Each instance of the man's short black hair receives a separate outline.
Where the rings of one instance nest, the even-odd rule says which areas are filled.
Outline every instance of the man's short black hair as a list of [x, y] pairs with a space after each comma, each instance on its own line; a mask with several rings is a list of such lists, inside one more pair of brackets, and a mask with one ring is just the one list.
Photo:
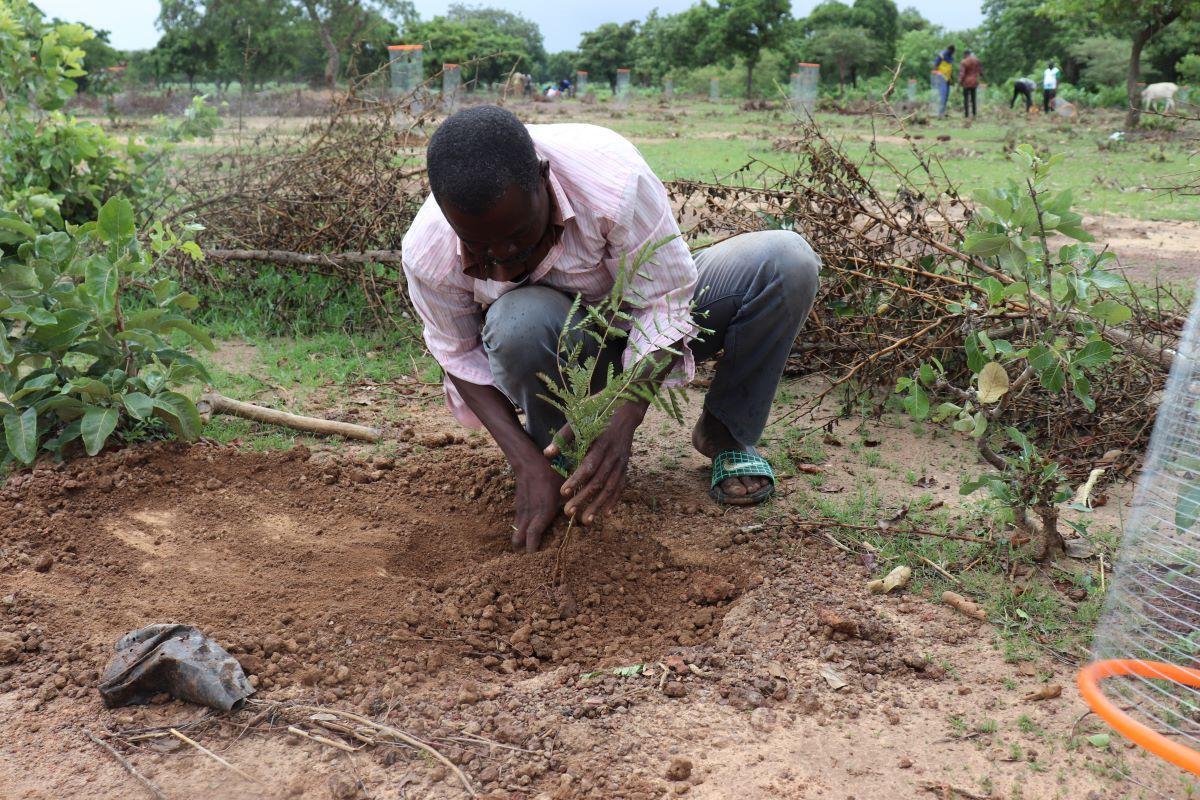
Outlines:
[[430, 139], [427, 149], [427, 168], [432, 191], [438, 203], [469, 214], [479, 214], [490, 210], [510, 186], [515, 185], [530, 193], [536, 190], [540, 178], [539, 159], [527, 129], [512, 112], [496, 106], [484, 105], [461, 110], [445, 120]]

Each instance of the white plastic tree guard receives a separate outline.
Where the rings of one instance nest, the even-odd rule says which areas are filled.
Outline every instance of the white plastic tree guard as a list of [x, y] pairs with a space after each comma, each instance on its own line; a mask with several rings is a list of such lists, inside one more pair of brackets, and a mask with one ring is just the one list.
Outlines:
[[616, 95], [616, 100], [618, 105], [622, 107], [628, 105], [630, 94], [630, 79], [631, 81], [630, 69], [626, 68], [617, 68]]
[[461, 84], [461, 66], [453, 63], [444, 63], [442, 77], [442, 103], [443, 111], [447, 114], [453, 114], [457, 109]]

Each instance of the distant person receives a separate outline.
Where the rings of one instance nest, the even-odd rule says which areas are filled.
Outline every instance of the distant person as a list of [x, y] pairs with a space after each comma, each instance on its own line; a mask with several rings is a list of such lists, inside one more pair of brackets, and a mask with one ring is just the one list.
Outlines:
[[937, 116], [942, 119], [945, 115], [949, 96], [950, 85], [953, 75], [953, 59], [955, 51], [955, 46], [951, 45], [935, 56], [933, 72], [933, 83], [938, 93], [939, 107]]
[[1023, 96], [1025, 101], [1025, 110], [1027, 114], [1032, 106], [1032, 98], [1036, 85], [1034, 81], [1028, 78], [1023, 77], [1015, 80], [1013, 86], [1013, 92], [1010, 101], [1010, 110], [1019, 96]]
[[977, 100], [976, 95], [981, 76], [981, 62], [969, 48], [964, 53], [964, 57], [960, 65], [959, 81], [963, 91], [964, 118], [974, 118], [977, 114]]
[[1047, 114], [1054, 108], [1054, 103], [1058, 82], [1058, 78], [1060, 71], [1051, 61], [1043, 73], [1042, 86], [1043, 112]]

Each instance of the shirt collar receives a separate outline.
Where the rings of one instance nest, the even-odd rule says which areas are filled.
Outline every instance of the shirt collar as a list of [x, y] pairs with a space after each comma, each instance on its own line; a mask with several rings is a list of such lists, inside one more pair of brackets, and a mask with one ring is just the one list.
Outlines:
[[[541, 157], [540, 162], [546, 164], [546, 182], [550, 191], [550, 204], [551, 224], [554, 229], [551, 233], [555, 243], [560, 240], [567, 221], [575, 218], [575, 212], [552, 167], [547, 159]], [[456, 251], [461, 263], [463, 272], [479, 280], [476, 276], [483, 273], [483, 260], [474, 257], [463, 246], [461, 239], [456, 239]], [[531, 275], [536, 271], [536, 267], [527, 274]]]

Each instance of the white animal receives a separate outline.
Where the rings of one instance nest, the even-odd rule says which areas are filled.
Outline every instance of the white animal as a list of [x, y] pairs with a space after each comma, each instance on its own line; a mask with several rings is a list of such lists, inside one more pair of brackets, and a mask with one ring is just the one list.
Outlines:
[[1164, 101], [1163, 111], [1169, 111], [1175, 107], [1174, 97], [1179, 87], [1173, 82], [1162, 82], [1147, 85], [1143, 90], [1141, 97], [1143, 109], [1149, 109], [1154, 102]]

